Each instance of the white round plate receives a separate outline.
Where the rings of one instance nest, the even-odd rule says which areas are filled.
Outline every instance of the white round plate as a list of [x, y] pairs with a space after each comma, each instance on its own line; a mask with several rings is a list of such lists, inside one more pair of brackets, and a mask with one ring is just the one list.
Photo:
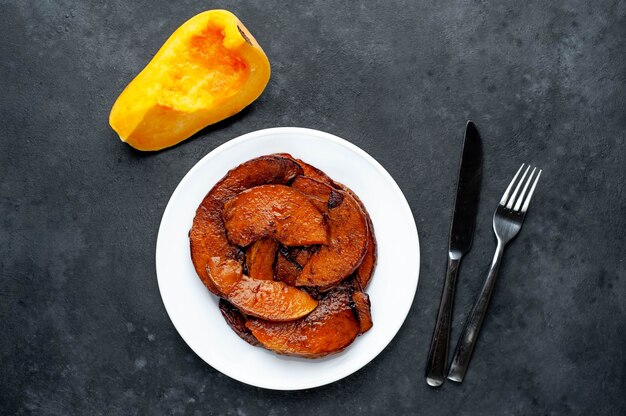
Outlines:
[[[404, 322], [414, 298], [417, 286], [420, 260], [417, 230], [409, 205], [396, 183], [384, 168], [363, 150], [340, 138], [320, 131], [300, 128], [274, 128], [249, 133], [223, 144], [201, 159], [184, 177], [174, 192], [165, 210], [159, 230], [156, 248], [156, 269], [161, 296], [170, 318], [183, 339], [197, 355], [214, 368], [230, 377], [253, 386], [279, 390], [294, 390], [318, 387], [346, 377], [363, 367], [380, 353], [391, 341]], [[224, 321], [218, 308], [218, 298], [208, 291], [196, 274], [190, 256], [188, 233], [198, 206], [206, 194], [227, 171], [250, 159], [263, 155], [286, 152], [321, 169], [334, 179], [350, 187], [361, 199], [371, 215], [378, 243], [378, 261], [375, 273], [366, 291], [370, 296], [374, 326], [371, 330], [360, 336], [343, 352], [319, 359], [305, 359], [281, 356], [259, 347], [254, 347], [239, 338]]]

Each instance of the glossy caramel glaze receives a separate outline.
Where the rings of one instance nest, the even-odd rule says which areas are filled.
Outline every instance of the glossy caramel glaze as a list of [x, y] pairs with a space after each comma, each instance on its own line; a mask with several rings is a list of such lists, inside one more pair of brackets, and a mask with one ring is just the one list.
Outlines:
[[265, 280], [272, 280], [274, 276], [274, 265], [279, 242], [271, 238], [264, 238], [254, 242], [246, 251], [246, 264], [248, 272], [248, 275], [254, 278]]
[[241, 280], [243, 276], [242, 266], [238, 261], [230, 259], [222, 259], [218, 257], [212, 257], [209, 261], [206, 269], [209, 280], [219, 296], [226, 297]]
[[302, 168], [290, 158], [273, 155], [271, 156], [263, 156], [246, 162], [228, 172], [209, 192], [198, 207], [189, 236], [192, 261], [197, 273], [207, 288], [212, 292], [218, 294], [209, 279], [206, 270], [210, 257], [219, 257], [225, 259], [241, 259], [239, 250], [228, 242], [222, 216], [222, 210], [225, 203], [241, 192], [252, 187], [267, 184], [285, 184], [290, 182], [295, 176], [303, 173]]
[[328, 240], [328, 231], [325, 218], [306, 196], [291, 187], [280, 185], [265, 185], [252, 188], [242, 192], [224, 205], [223, 216], [228, 239], [232, 243], [239, 246], [246, 246], [263, 237], [271, 237], [288, 246], [296, 246], [316, 244], [326, 244]]
[[279, 322], [295, 320], [307, 315], [317, 307], [318, 302], [306, 292], [279, 281], [255, 279], [244, 275], [240, 282], [233, 287], [225, 298], [247, 315], [258, 317], [267, 320]]
[[313, 255], [303, 268], [296, 282], [296, 286], [318, 286], [323, 290], [334, 286], [352, 273], [359, 267], [367, 249], [368, 239], [368, 227], [366, 218], [358, 203], [349, 194], [342, 191], [333, 190], [340, 193], [343, 198], [340, 204], [328, 210], [328, 219], [330, 236], [328, 245], [324, 245]]
[[306, 292], [278, 281], [256, 279], [242, 274], [241, 264], [234, 260], [225, 260], [221, 262], [219, 258], [213, 257], [207, 269], [209, 278], [222, 297], [227, 300], [245, 314], [273, 321], [289, 321], [301, 318], [316, 308], [318, 302]]
[[291, 322], [271, 322], [260, 319], [252, 318], [247, 321], [246, 325], [258, 341], [267, 348], [281, 354], [293, 355], [310, 358], [315, 358], [338, 352], [342, 350], [352, 343], [360, 331], [360, 324], [352, 307], [351, 289], [340, 287], [328, 292], [315, 310], [304, 318]]

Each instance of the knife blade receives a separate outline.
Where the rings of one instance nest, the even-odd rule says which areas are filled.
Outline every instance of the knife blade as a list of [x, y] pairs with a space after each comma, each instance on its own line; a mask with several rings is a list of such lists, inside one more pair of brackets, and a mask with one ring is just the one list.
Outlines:
[[482, 145], [479, 133], [473, 121], [467, 121], [457, 184], [457, 189], [450, 234], [448, 253], [448, 263], [436, 323], [429, 351], [426, 372], [426, 380], [429, 385], [435, 387], [439, 386], [444, 382], [449, 344], [451, 321], [456, 282], [461, 259], [471, 248], [476, 222], [482, 173]]

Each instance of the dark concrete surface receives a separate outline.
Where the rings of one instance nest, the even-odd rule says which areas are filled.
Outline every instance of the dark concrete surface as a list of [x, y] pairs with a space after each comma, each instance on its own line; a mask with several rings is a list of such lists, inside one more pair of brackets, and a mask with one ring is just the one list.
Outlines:
[[[0, 1], [0, 415], [130, 415], [191, 414], [202, 415], [621, 415], [626, 414], [626, 292], [625, 254], [626, 2], [622, 1], [210, 1]], [[390, 346], [366, 368], [330, 386], [302, 392], [276, 392], [250, 387], [223, 376], [200, 360], [182, 341], [167, 316], [156, 285], [154, 253], [158, 225], [170, 194], [189, 168], [215, 147], [246, 132], [274, 126], [303, 126], [331, 132], [359, 145], [384, 165], [402, 188], [412, 207], [421, 240], [422, 267], [416, 300], [405, 324]], [[229, 8], [241, 18], [264, 47], [272, 63], [273, 77], [261, 98], [240, 115], [205, 130], [183, 144], [162, 152], [143, 155], [119, 141], [106, 120], [115, 98], [176, 27], [196, 13], [211, 8]], [[424, 368], [445, 268], [445, 252], [463, 128], [468, 117], [475, 120], [483, 136], [485, 152], [484, 179], [475, 245], [461, 268], [454, 321], [453, 341], [481, 284], [495, 246], [490, 217], [504, 188], [521, 162], [531, 162], [545, 169], [525, 226], [506, 254], [493, 299], [466, 382], [433, 389], [425, 385]]]

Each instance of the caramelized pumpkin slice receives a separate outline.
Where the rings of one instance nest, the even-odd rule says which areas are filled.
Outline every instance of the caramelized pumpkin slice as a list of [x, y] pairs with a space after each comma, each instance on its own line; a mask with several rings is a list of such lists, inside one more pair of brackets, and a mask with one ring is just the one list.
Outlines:
[[[354, 192], [344, 185], [337, 183], [333, 183], [340, 189], [352, 196], [359, 205], [366, 218], [368, 227], [367, 234], [367, 249], [362, 261], [356, 272], [357, 277], [360, 284], [363, 289], [367, 286], [372, 275], [376, 264], [377, 248], [373, 225], [370, 217], [364, 205]], [[298, 190], [311, 198], [313, 203], [320, 209], [327, 208], [322, 212], [327, 212], [329, 207], [337, 205], [341, 200], [341, 195], [330, 186], [319, 182], [320, 181], [304, 176], [297, 176], [292, 183], [292, 187]], [[305, 163], [298, 160], [295, 160], [299, 163]]]
[[[343, 203], [344, 194], [331, 186], [310, 177], [302, 176], [297, 176], [292, 183], [292, 187], [307, 195], [311, 200], [321, 211], [330, 216], [330, 211]], [[367, 232], [367, 239], [368, 249], [365, 254], [364, 261], [368, 254], [370, 241], [373, 241], [373, 252], [375, 254], [375, 242], [373, 236], [370, 232], [368, 223]], [[372, 263], [368, 274], [368, 269], [364, 267], [363, 271], [364, 275], [371, 276], [374, 264]], [[336, 184], [337, 187], [341, 186], [351, 197], [353, 194], [349, 189], [339, 184]], [[322, 289], [332, 287], [337, 282], [326, 285], [321, 285]], [[302, 285], [302, 281], [297, 281], [297, 285]], [[359, 200], [355, 198], [361, 207], [362, 205]], [[357, 275], [361, 269], [361, 266], [358, 267]], [[333, 216], [336, 216], [336, 211], [333, 211]], [[373, 258], [369, 257], [368, 260], [369, 263]], [[332, 216], [329, 224], [332, 224]], [[338, 246], [337, 250], [342, 250]], [[310, 165], [303, 164], [310, 167]]]
[[246, 264], [249, 276], [257, 279], [266, 280], [272, 280], [274, 276], [274, 265], [276, 257], [276, 253], [278, 248], [278, 242], [271, 238], [264, 238], [257, 241], [250, 245], [246, 252]]
[[211, 261], [212, 266], [209, 270], [209, 277], [222, 296], [241, 311], [247, 315], [258, 317], [270, 321], [292, 321], [307, 315], [317, 307], [318, 302], [312, 298], [304, 291], [273, 280], [260, 280], [243, 275], [240, 264], [233, 260], [222, 260], [214, 257]]
[[271, 322], [260, 319], [252, 318], [247, 321], [246, 325], [258, 341], [267, 348], [281, 354], [293, 355], [310, 358], [315, 358], [338, 352], [352, 343], [360, 331], [360, 326], [352, 306], [351, 291], [343, 288], [331, 290], [319, 303], [318, 307], [303, 319], [291, 322]]
[[[358, 203], [366, 217], [368, 224], [368, 248], [363, 260], [357, 271], [357, 275], [363, 288], [368, 284], [376, 264], [377, 254], [377, 245], [372, 221], [368, 212], [365, 206], [355, 193], [348, 187], [340, 183], [334, 181], [323, 172], [315, 167], [304, 162], [302, 160], [293, 158], [290, 154], [284, 153], [279, 155], [291, 158], [302, 167], [305, 176], [299, 176], [294, 179], [292, 186], [314, 199], [313, 201], [321, 210], [324, 203], [331, 199], [329, 192], [332, 188], [339, 189], [350, 194]], [[329, 187], [325, 188], [319, 185], [320, 182]], [[331, 201], [331, 205], [337, 202]]]
[[109, 123], [123, 141], [140, 150], [157, 150], [172, 146], [188, 138], [201, 129], [237, 113], [254, 101], [262, 93], [270, 78], [270, 64], [264, 52], [255, 39], [236, 16], [225, 10], [211, 10], [199, 14], [187, 21], [175, 31], [147, 65], [123, 91], [112, 108]]
[[328, 214], [328, 210], [337, 206], [342, 203], [343, 197], [341, 193], [330, 186], [312, 178], [304, 176], [297, 176], [291, 184], [292, 188], [297, 190], [310, 198], [311, 202], [324, 214]]
[[246, 326], [246, 318], [239, 310], [227, 301], [223, 299], [220, 299], [219, 306], [220, 312], [231, 329], [243, 340], [254, 346], [260, 345], [259, 341], [254, 336], [250, 330]]
[[367, 250], [360, 265], [356, 271], [356, 275], [361, 289], [365, 289], [372, 277], [377, 261], [377, 245], [374, 233], [373, 234], [373, 225], [368, 215], [368, 230], [372, 230], [368, 234], [368, 239]]
[[356, 311], [360, 326], [360, 333], [366, 332], [373, 327], [373, 322], [371, 312], [371, 304], [369, 298], [367, 294], [361, 291], [355, 291], [352, 295], [352, 299], [354, 303]]
[[[368, 241], [367, 250], [362, 262], [356, 272], [359, 283], [363, 289], [368, 285], [376, 265], [377, 255], [377, 245], [372, 221], [363, 203], [351, 189], [344, 185], [334, 181], [323, 172], [315, 167], [299, 159], [295, 159], [289, 154], [285, 153], [280, 155], [291, 158], [302, 167], [305, 177], [316, 181], [337, 189], [340, 189], [350, 194], [359, 204], [366, 217], [368, 224]], [[303, 181], [301, 177], [297, 177], [292, 185], [306, 194], [315, 195], [318, 201], [320, 196], [325, 193], [320, 187], [311, 183]], [[319, 203], [315, 205], [319, 206]]]
[[318, 246], [306, 247], [286, 247], [282, 246], [279, 250], [276, 258], [274, 280], [282, 281], [294, 287], [297, 278], [304, 264], [306, 264], [312, 255], [318, 248]]
[[215, 294], [219, 294], [207, 275], [207, 267], [211, 258], [216, 257], [223, 259], [241, 260], [241, 254], [237, 248], [230, 245], [226, 236], [226, 232], [221, 214], [225, 202], [233, 198], [241, 192], [249, 188], [265, 184], [284, 184], [289, 182], [297, 175], [302, 174], [302, 168], [289, 158], [277, 156], [263, 156], [244, 163], [228, 172], [209, 192], [198, 207], [189, 236], [192, 261], [197, 273], [207, 288]]
[[229, 295], [241, 281], [244, 277], [241, 264], [234, 260], [224, 259], [217, 257], [212, 257], [207, 267], [207, 271], [209, 278], [218, 292], [218, 295], [224, 298], [228, 299]]
[[288, 253], [289, 258], [296, 262], [301, 267], [305, 265], [309, 261], [311, 256], [319, 249], [319, 246], [313, 246], [309, 247], [296, 247], [288, 248]]
[[299, 159], [294, 158], [294, 157], [287, 153], [280, 153], [276, 155], [290, 158], [300, 165], [303, 170], [305, 176], [332, 187], [338, 188], [337, 184], [327, 175], [319, 169]]
[[336, 184], [342, 189], [353, 197], [358, 203], [366, 217], [368, 224], [368, 244], [366, 253], [360, 265], [356, 271], [356, 277], [361, 289], [365, 289], [370, 281], [376, 265], [377, 257], [377, 244], [373, 224], [364, 204], [352, 190], [343, 184]]
[[[317, 286], [324, 290], [334, 286], [355, 271], [362, 261], [367, 249], [368, 239], [368, 225], [364, 214], [355, 200], [347, 193], [333, 189], [329, 193], [328, 207], [329, 239], [328, 245], [323, 245], [310, 259], [304, 266], [296, 282], [296, 286]], [[332, 195], [340, 195], [336, 198]]]
[[242, 279], [228, 295], [228, 300], [246, 314], [271, 321], [292, 321], [308, 315], [317, 307], [318, 302], [312, 298], [309, 294], [302, 290], [290, 286], [282, 282], [254, 279], [244, 275]]
[[279, 251], [276, 257], [274, 272], [274, 279], [285, 283], [291, 286], [295, 286], [296, 280], [301, 270], [301, 266], [292, 260], [283, 252]]
[[308, 198], [298, 191], [287, 186], [279, 185], [266, 185], [256, 187], [243, 192], [225, 204], [223, 212], [223, 216], [229, 241], [239, 246], [246, 246], [263, 237], [271, 237], [288, 246], [295, 246], [317, 244], [326, 244], [328, 240], [328, 231], [324, 217]]

